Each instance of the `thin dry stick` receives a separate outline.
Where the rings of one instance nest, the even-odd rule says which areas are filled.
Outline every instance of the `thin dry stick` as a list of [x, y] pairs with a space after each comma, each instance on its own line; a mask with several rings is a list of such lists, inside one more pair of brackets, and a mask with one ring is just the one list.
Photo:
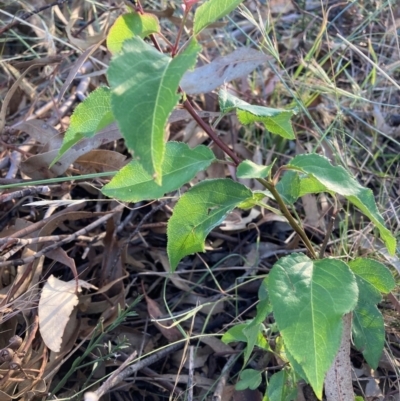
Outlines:
[[188, 401], [193, 401], [193, 397], [194, 379], [193, 381], [194, 373], [194, 346], [189, 346], [189, 371], [187, 387], [188, 391]]
[[134, 373], [140, 370], [145, 367], [149, 366], [168, 355], [178, 350], [183, 346], [183, 342], [179, 342], [171, 345], [144, 359], [139, 361], [135, 364], [128, 367], [121, 371], [113, 377], [112, 381], [107, 379], [107, 386], [105, 386], [106, 383], [94, 392], [97, 396], [99, 398], [108, 391], [123, 381]]
[[119, 374], [135, 359], [137, 355], [137, 351], [133, 351], [129, 356], [107, 379], [95, 392], [98, 396], [99, 398], [104, 394], [108, 392], [109, 390], [115, 386], [114, 382]]
[[[10, 237], [0, 238], [0, 245], [5, 245], [9, 246], [14, 245], [23, 245], [23, 246], [40, 243], [56, 241], [60, 241], [68, 237], [70, 235], [54, 235], [50, 236], [46, 236], [34, 238], [26, 239], [14, 238]], [[0, 248], [0, 252], [3, 249], [5, 248]], [[88, 237], [84, 237], [85, 239]]]
[[11, 152], [10, 159], [10, 166], [5, 178], [8, 179], [13, 179], [15, 178], [20, 167], [20, 166], [22, 159], [21, 153], [15, 150]]
[[163, 207], [169, 202], [167, 201], [163, 201], [165, 202], [162, 202], [145, 215], [130, 236], [124, 241], [120, 247], [119, 252], [118, 251], [114, 260], [114, 264], [116, 264], [121, 255], [123, 248], [130, 243], [131, 240], [137, 235], [144, 224], [154, 213]]
[[[225, 387], [230, 371], [240, 354], [234, 354], [230, 356], [221, 373], [221, 376], [219, 380], [216, 388], [213, 395], [212, 401], [223, 401], [222, 398], [223, 391]], [[240, 344], [236, 349], [238, 351], [242, 349], [244, 345]]]
[[[14, 247], [14, 248], [7, 252], [2, 255], [2, 258], [4, 261], [9, 259], [10, 258], [25, 246], [26, 245], [21, 245]], [[1, 252], [7, 246], [2, 246], [0, 250]]]
[[0, 203], [6, 202], [15, 199], [34, 195], [41, 194], [46, 194], [50, 192], [51, 190], [49, 186], [37, 186], [39, 187], [24, 188], [26, 189], [16, 191], [6, 194], [0, 195]]
[[100, 218], [96, 221], [90, 224], [84, 228], [70, 235], [63, 240], [57, 243], [51, 245], [43, 249], [32, 256], [20, 259], [11, 260], [11, 261], [0, 262], [0, 267], [13, 266], [23, 265], [34, 261], [47, 253], [75, 240], [81, 235], [84, 235], [105, 222], [109, 219], [115, 214], [123, 210], [126, 205], [119, 205], [108, 214]]

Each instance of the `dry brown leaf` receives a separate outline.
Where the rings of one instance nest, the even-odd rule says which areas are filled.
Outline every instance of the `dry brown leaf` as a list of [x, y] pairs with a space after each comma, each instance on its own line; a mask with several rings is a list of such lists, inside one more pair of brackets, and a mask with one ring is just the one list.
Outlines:
[[212, 348], [215, 353], [231, 355], [235, 352], [234, 349], [227, 344], [223, 343], [219, 338], [210, 336], [200, 336], [200, 341], [205, 344]]
[[296, 9], [293, 4], [291, 0], [270, 0], [268, 3], [269, 8], [271, 12], [271, 13], [278, 14], [289, 13], [287, 12], [295, 11]]
[[400, 126], [394, 127], [389, 126], [385, 121], [385, 119], [383, 115], [378, 106], [375, 105], [373, 109], [373, 113], [375, 120], [375, 124], [378, 130], [391, 137], [397, 138], [400, 134]]
[[69, 257], [67, 253], [64, 249], [60, 248], [57, 248], [57, 249], [50, 251], [46, 253], [46, 257], [48, 257], [56, 261], [69, 267], [76, 280], [78, 280], [78, 273], [76, 267], [75, 261], [73, 258]]
[[[55, 352], [59, 352], [61, 348], [62, 339], [66, 326], [69, 322], [70, 316], [74, 308], [78, 303], [78, 297], [76, 293], [76, 280], [65, 282], [60, 280], [51, 275], [46, 282], [43, 287], [39, 303], [38, 311], [39, 321], [39, 330], [46, 345], [49, 349]], [[87, 288], [93, 288], [93, 286], [79, 279], [79, 291], [81, 291], [80, 286], [84, 286]]]
[[[122, 138], [121, 134], [116, 123], [113, 123], [98, 132], [93, 138], [85, 138], [70, 149], [49, 169], [49, 166], [58, 154], [58, 151], [61, 146], [61, 142], [58, 136], [54, 137], [52, 141], [48, 145], [50, 150], [31, 157], [21, 163], [21, 172], [30, 178], [38, 180], [63, 175], [68, 168], [79, 158], [85, 155], [94, 149], [106, 144]], [[175, 110], [168, 119], [169, 123], [175, 122], [192, 118], [186, 110]], [[221, 113], [199, 112], [200, 117], [205, 118], [218, 116]], [[28, 124], [24, 126], [27, 129], [38, 138], [42, 136]], [[24, 125], [21, 124], [16, 127], [20, 127]]]
[[75, 163], [80, 165], [83, 169], [79, 169], [82, 174], [120, 170], [126, 163], [126, 156], [118, 152], [109, 150], [101, 149], [95, 149], [83, 155], [76, 159]]
[[92, 36], [89, 36], [84, 40], [74, 37], [71, 33], [71, 29], [76, 21], [78, 20], [75, 11], [72, 14], [67, 26], [66, 27], [66, 31], [69, 41], [76, 46], [84, 50], [88, 49], [93, 45], [98, 47], [102, 43], [106, 37], [106, 33], [107, 29], [103, 29], [102, 32]]
[[31, 119], [33, 120], [24, 121], [14, 125], [13, 128], [23, 131], [42, 145], [46, 146], [46, 150], [57, 150], [61, 147], [62, 143], [63, 136], [53, 127], [45, 122], [41, 120]]
[[175, 326], [171, 326], [172, 322], [171, 320], [163, 320], [160, 322], [156, 320], [165, 315], [162, 311], [160, 307], [157, 302], [152, 299], [145, 294], [145, 297], [147, 305], [147, 309], [150, 317], [154, 322], [157, 328], [170, 343], [176, 342], [182, 338], [182, 334], [179, 331]]
[[[115, 230], [116, 228], [113, 219], [109, 219], [106, 225], [106, 235], [103, 241], [104, 243], [104, 255], [101, 268], [100, 285], [102, 288], [112, 282], [116, 283], [107, 291], [107, 296], [111, 297], [124, 292], [124, 286], [122, 281], [122, 277], [127, 275], [127, 273], [124, 269], [121, 257], [123, 251], [125, 253], [125, 248], [118, 240]], [[120, 212], [117, 217], [120, 218], [123, 212]], [[121, 308], [124, 308], [124, 304], [121, 304]]]
[[260, 391], [256, 390], [246, 389], [247, 390], [239, 391], [235, 390], [234, 394], [233, 395], [232, 401], [262, 401], [262, 395]]
[[[193, 368], [202, 368], [205, 364], [210, 355], [213, 353], [213, 350], [207, 345], [203, 347], [196, 347], [195, 356], [193, 363]], [[183, 366], [187, 369], [189, 369], [189, 358], [185, 358], [184, 364], [182, 365], [182, 360], [186, 354], [186, 350], [180, 350], [176, 351], [172, 356], [172, 360], [176, 366]]]
[[9, 105], [10, 101], [12, 97], [16, 91], [20, 86], [23, 79], [26, 74], [35, 67], [33, 64], [32, 66], [25, 70], [16, 80], [4, 98], [0, 111], [0, 132], [2, 132], [4, 128], [6, 123], [6, 119], [7, 109]]
[[92, 46], [90, 46], [75, 60], [66, 80], [62, 86], [59, 93], [58, 98], [58, 102], [60, 102], [63, 98], [65, 94], [65, 93], [72, 82], [85, 62], [95, 51], [100, 45], [103, 42], [99, 41], [98, 42], [98, 43]]
[[[164, 269], [167, 273], [171, 273], [171, 270], [168, 258], [165, 253], [166, 252], [158, 251], [152, 251], [154, 252], [150, 252], [150, 254], [156, 263], [157, 259], [162, 265]], [[180, 278], [178, 274], [172, 273], [168, 276], [168, 277], [176, 287], [186, 292], [190, 292], [191, 290], [188, 284], [181, 278]]]
[[219, 399], [216, 397], [213, 398], [214, 401], [226, 401], [224, 400], [230, 401], [232, 398], [235, 391], [235, 386], [233, 385], [225, 385], [223, 389], [222, 395], [221, 395]]
[[324, 219], [320, 217], [320, 213], [318, 209], [317, 200], [316, 196], [311, 194], [307, 194], [301, 197], [302, 202], [306, 217], [304, 223], [314, 228], [320, 228], [325, 229]]
[[247, 76], [251, 72], [258, 66], [268, 61], [269, 57], [263, 53], [248, 47], [239, 48], [226, 56], [217, 58], [209, 64], [188, 72], [184, 75], [181, 81], [181, 86], [184, 92], [191, 95], [207, 93], [226, 83], [243, 76]]

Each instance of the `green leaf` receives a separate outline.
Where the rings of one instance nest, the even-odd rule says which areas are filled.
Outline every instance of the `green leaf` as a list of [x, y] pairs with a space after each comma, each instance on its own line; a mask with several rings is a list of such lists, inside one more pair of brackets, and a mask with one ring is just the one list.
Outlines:
[[385, 244], [390, 254], [394, 255], [396, 248], [396, 240], [391, 233], [385, 226], [384, 221], [377, 208], [372, 191], [362, 186], [341, 166], [332, 166], [328, 159], [322, 156], [316, 154], [298, 155], [290, 162], [288, 166], [307, 174], [311, 175], [323, 185], [330, 192], [336, 193], [345, 197], [358, 208], [376, 225]]
[[248, 388], [252, 390], [254, 390], [258, 388], [261, 383], [262, 378], [261, 377], [261, 372], [257, 370], [251, 369], [244, 369], [240, 374], [240, 379], [236, 384], [235, 389], [239, 391], [244, 390]]
[[257, 205], [259, 205], [262, 200], [267, 196], [265, 192], [261, 191], [254, 191], [251, 198], [249, 198], [237, 205], [237, 207], [246, 210], [246, 209], [250, 209]]
[[167, 233], [168, 239], [167, 249], [170, 262], [171, 268], [174, 271], [179, 262], [184, 256], [197, 252], [204, 252], [204, 242], [206, 237], [211, 230], [222, 222], [227, 214], [231, 211], [240, 203], [252, 196], [252, 192], [244, 186], [229, 179], [216, 179], [203, 181], [192, 188], [181, 197], [175, 206], [173, 214], [168, 223]]
[[53, 161], [50, 166], [54, 165], [63, 155], [65, 152], [77, 143], [84, 138], [89, 138], [94, 136], [99, 131], [114, 121], [114, 117], [111, 110], [111, 103], [110, 105], [111, 94], [110, 89], [106, 87], [100, 87], [89, 94], [87, 98], [75, 108], [70, 120], [70, 125], [64, 136], [63, 143], [56, 158]]
[[133, 150], [134, 156], [143, 166], [145, 171], [154, 177], [157, 184], [161, 185], [162, 177], [162, 166], [165, 150], [165, 142], [164, 138], [167, 119], [181, 97], [177, 92], [180, 80], [185, 72], [194, 66], [200, 47], [193, 39], [183, 52], [173, 59], [161, 53], [138, 37], [124, 41], [122, 51], [112, 58], [108, 72], [108, 78], [112, 88], [111, 104], [113, 112], [129, 149]]
[[210, 24], [225, 16], [235, 9], [243, 0], [210, 0], [197, 8], [195, 15], [194, 22], [194, 34], [196, 35], [206, 27]]
[[247, 342], [247, 338], [245, 334], [243, 332], [244, 328], [246, 328], [248, 324], [246, 323], [241, 323], [243, 324], [238, 324], [229, 328], [227, 332], [222, 336], [221, 341], [227, 344], [234, 342]]
[[267, 130], [284, 138], [289, 139], [295, 139], [294, 131], [293, 130], [290, 119], [295, 112], [292, 110], [274, 109], [261, 106], [255, 106], [241, 100], [224, 90], [220, 90], [219, 97], [220, 108], [223, 113], [226, 113], [235, 109], [240, 122], [245, 125], [257, 122], [263, 123]]
[[381, 292], [388, 293], [395, 287], [395, 281], [391, 273], [387, 267], [381, 263], [371, 259], [363, 258], [359, 258], [348, 263], [356, 277], [359, 290], [359, 297], [356, 309], [353, 314], [353, 336], [356, 347], [363, 353], [364, 357], [368, 363], [373, 369], [377, 368], [383, 349], [385, 336], [384, 323], [382, 315], [376, 306], [382, 299]]
[[107, 47], [112, 54], [114, 54], [120, 51], [125, 40], [138, 36], [144, 38], [152, 34], [160, 31], [159, 21], [155, 15], [147, 13], [140, 14], [135, 12], [122, 15], [117, 19], [111, 28], [107, 37]]
[[267, 341], [263, 335], [264, 325], [260, 324], [255, 325], [253, 324], [254, 320], [249, 323], [238, 324], [232, 327], [222, 336], [221, 340], [226, 344], [234, 342], [243, 342], [247, 344], [245, 351], [247, 356], [245, 358], [245, 364], [248, 359], [255, 345], [256, 346], [264, 350], [270, 350], [270, 347]]
[[317, 179], [312, 176], [306, 176], [299, 178], [300, 185], [300, 189], [299, 194], [300, 197], [304, 195], [309, 194], [324, 192], [329, 192], [325, 186], [320, 183]]
[[266, 277], [261, 283], [258, 293], [259, 302], [258, 303], [256, 309], [257, 307], [257, 313], [254, 319], [255, 324], [263, 323], [271, 312], [272, 312], [272, 306], [270, 302], [268, 290], [268, 281]]
[[263, 334], [264, 325], [253, 320], [243, 329], [243, 333], [246, 337], [247, 346], [245, 350], [244, 357], [244, 364], [248, 364], [247, 363], [250, 357], [255, 346], [267, 351], [271, 349], [268, 343]]
[[210, 149], [203, 145], [190, 149], [188, 145], [178, 142], [167, 142], [165, 155], [162, 167], [162, 186], [157, 185], [151, 175], [145, 171], [142, 165], [137, 161], [133, 161], [119, 171], [109, 184], [105, 185], [102, 190], [102, 193], [109, 197], [129, 202], [137, 202], [142, 200], [159, 199], [167, 193], [178, 189], [183, 185], [193, 179], [198, 172], [207, 168], [215, 158], [214, 154]]
[[[368, 364], [374, 369], [378, 368], [379, 361], [383, 351], [385, 336], [384, 321], [382, 315], [378, 309], [377, 306], [371, 303], [365, 303], [361, 302], [356, 308], [353, 314], [353, 323], [352, 328], [354, 344], [359, 351], [361, 351]], [[361, 287], [359, 291], [363, 291]]]
[[244, 160], [244, 161], [240, 163], [237, 169], [236, 173], [238, 178], [264, 178], [268, 176], [273, 166], [273, 163], [267, 166], [262, 166], [255, 163], [249, 160]]
[[396, 284], [393, 276], [389, 269], [383, 264], [375, 260], [367, 258], [358, 258], [348, 263], [354, 274], [361, 279], [367, 283], [381, 293], [388, 293], [394, 289]]
[[293, 400], [297, 398], [297, 389], [294, 384], [290, 379], [289, 373], [285, 370], [281, 370], [271, 376], [267, 387], [267, 391], [268, 401], [289, 401]]
[[339, 348], [342, 332], [342, 316], [353, 310], [357, 302], [358, 290], [355, 278], [348, 266], [340, 260], [326, 259], [314, 261], [302, 254], [294, 254], [287, 257], [281, 258], [273, 267], [269, 275], [268, 287], [275, 318], [288, 352], [302, 368], [306, 377], [319, 399], [321, 399], [324, 379], [326, 373], [330, 367]]
[[277, 183], [276, 188], [280, 195], [283, 199], [285, 203], [293, 205], [295, 201], [299, 198], [300, 194], [300, 179], [298, 173], [291, 171], [287, 171], [283, 176], [281, 180]]

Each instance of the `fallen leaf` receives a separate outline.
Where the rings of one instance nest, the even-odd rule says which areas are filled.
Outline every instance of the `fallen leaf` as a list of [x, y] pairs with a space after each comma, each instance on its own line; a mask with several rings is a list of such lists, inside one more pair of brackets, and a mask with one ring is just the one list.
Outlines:
[[170, 343], [176, 342], [182, 338], [182, 336], [178, 329], [174, 326], [171, 326], [173, 320], [168, 320], [158, 321], [157, 319], [165, 315], [161, 310], [161, 309], [157, 302], [152, 299], [145, 294], [144, 294], [146, 301], [147, 305], [147, 309], [151, 319], [153, 320], [158, 330], [162, 333], [164, 337], [168, 339]]
[[120, 170], [126, 163], [126, 156], [118, 152], [109, 150], [101, 149], [95, 149], [79, 157], [75, 162], [81, 166], [80, 172], [83, 174]]
[[271, 13], [276, 14], [282, 14], [290, 12], [296, 10], [291, 0], [270, 0], [269, 2], [269, 6]]
[[207, 65], [197, 68], [193, 71], [186, 72], [181, 81], [181, 86], [184, 92], [190, 95], [205, 93], [209, 92], [226, 83], [243, 76], [246, 76], [258, 66], [268, 61], [269, 57], [263, 53], [248, 47], [243, 47], [238, 49], [226, 56], [217, 58]]
[[260, 211], [254, 208], [253, 207], [247, 217], [242, 217], [240, 214], [236, 213], [235, 214], [233, 218], [233, 213], [228, 216], [223, 222], [221, 226], [219, 228], [223, 231], [231, 231], [242, 230], [246, 228], [249, 223], [250, 223], [258, 217], [261, 213]]
[[[38, 311], [39, 321], [39, 330], [46, 345], [49, 349], [55, 352], [59, 352], [61, 347], [62, 339], [66, 326], [69, 322], [70, 316], [74, 308], [78, 303], [78, 297], [76, 293], [76, 280], [65, 282], [60, 280], [51, 275], [46, 282], [43, 287], [39, 303]], [[81, 292], [81, 286], [94, 287], [80, 279], [79, 281], [78, 291]]]
[[[168, 258], [164, 252], [156, 250], [157, 251], [149, 252], [153, 259], [156, 261], [158, 260], [162, 265], [164, 269], [167, 273], [171, 272], [170, 266]], [[185, 292], [190, 292], [191, 290], [189, 286], [186, 281], [185, 281], [176, 273], [174, 273], [169, 276], [169, 278], [175, 286], [176, 287]]]

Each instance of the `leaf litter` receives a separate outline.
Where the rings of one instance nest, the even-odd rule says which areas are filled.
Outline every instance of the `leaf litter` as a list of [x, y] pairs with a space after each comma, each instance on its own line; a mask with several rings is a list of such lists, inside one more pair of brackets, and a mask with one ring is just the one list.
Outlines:
[[[98, 190], [110, 180], [105, 176], [78, 181], [73, 176], [103, 172], [113, 173], [130, 161], [116, 123], [109, 124], [92, 137], [83, 138], [48, 169], [61, 146], [63, 134], [70, 125], [72, 112], [83, 97], [106, 84], [104, 73], [110, 58], [101, 45], [105, 30], [122, 12], [118, 9], [78, 4], [73, 11], [81, 20], [74, 19], [65, 3], [54, 8], [55, 17], [49, 11], [26, 21], [4, 34], [16, 45], [3, 47], [2, 83], [0, 93], [3, 102], [0, 114], [1, 140], [1, 186], [64, 176], [66, 181], [49, 185], [47, 191], [2, 188], [0, 224], [1, 232], [1, 351], [11, 349], [13, 357], [0, 365], [0, 399], [47, 399], [49, 393], [59, 398], [70, 398], [89, 389], [97, 379], [102, 380], [135, 353], [146, 362], [138, 372], [135, 381], [125, 379], [124, 385], [113, 390], [120, 395], [130, 393], [134, 399], [166, 399], [171, 395], [184, 399], [192, 368], [195, 378], [194, 399], [235, 400], [262, 399], [260, 390], [235, 391], [241, 360], [225, 370], [232, 355], [240, 354], [240, 346], [226, 346], [219, 338], [233, 323], [252, 319], [260, 281], [277, 259], [299, 248], [287, 224], [276, 214], [262, 214], [256, 207], [249, 211], [234, 211], [221, 227], [215, 228], [206, 239], [207, 254], [186, 258], [172, 276], [165, 253], [166, 225], [176, 198], [154, 204], [140, 203], [121, 205], [102, 196]], [[344, 160], [376, 193], [383, 192], [382, 208], [391, 210], [391, 220], [396, 224], [399, 192], [393, 183], [399, 180], [398, 157], [399, 152], [397, 114], [398, 95], [389, 81], [354, 51], [341, 50], [352, 66], [346, 69], [330, 70], [322, 55], [334, 58], [333, 50], [341, 46], [334, 32], [338, 32], [372, 58], [373, 53], [389, 75], [395, 71], [400, 56], [392, 36], [398, 26], [398, 6], [380, 8], [374, 19], [357, 5], [345, 9], [340, 2], [307, 2], [298, 7], [287, 1], [258, 2], [247, 0], [243, 11], [234, 15], [233, 22], [219, 22], [199, 33], [205, 48], [203, 63], [183, 77], [182, 86], [190, 94], [208, 93], [197, 100], [204, 110], [201, 115], [212, 123], [220, 116], [215, 93], [220, 86], [252, 106], [286, 108], [295, 94], [305, 107], [295, 121], [296, 141], [274, 140], [261, 125], [242, 127], [236, 117], [229, 113], [218, 125], [220, 137], [244, 157], [268, 165], [278, 156], [296, 156], [301, 148], [321, 150]], [[357, 379], [353, 383], [366, 400], [394, 395], [399, 388], [392, 376], [398, 375], [398, 314], [387, 299], [382, 305], [389, 343], [376, 372], [364, 367], [356, 353], [351, 356]], [[331, 200], [314, 196], [303, 199], [303, 208], [297, 210], [314, 242], [322, 243], [332, 212]], [[210, 143], [183, 110], [177, 110], [169, 118], [170, 137], [194, 145]], [[355, 213], [348, 245], [366, 256], [371, 252], [369, 226]], [[279, 360], [270, 352], [255, 350], [252, 368], [260, 370], [279, 369]], [[180, 23], [180, 13], [170, 8], [150, 11], [161, 18], [161, 25]], [[340, 241], [339, 215], [334, 223], [328, 249], [347, 252], [346, 244]], [[204, 174], [204, 178], [220, 178], [235, 174], [227, 167], [213, 164]], [[371, 35], [361, 44], [350, 35], [359, 25], [363, 17]], [[17, 3], [5, 6], [1, 13], [1, 27], [6, 26], [19, 9]], [[29, 61], [39, 64], [19, 73], [16, 64]], [[195, 346], [197, 357], [191, 367], [188, 346]], [[332, 137], [333, 149], [324, 143], [325, 129]], [[28, 51], [17, 40], [27, 34]], [[255, 42], [264, 43], [268, 51], [248, 45]], [[297, 399], [312, 399], [301, 388]], [[245, 184], [257, 190], [257, 182], [248, 179]], [[61, 55], [53, 64], [40, 62]], [[52, 91], [52, 83], [61, 82], [59, 90]], [[267, 19], [275, 33], [265, 31]], [[33, 44], [40, 46], [41, 54], [34, 54]], [[228, 371], [222, 386], [219, 376]], [[331, 25], [324, 26], [325, 16]]]

